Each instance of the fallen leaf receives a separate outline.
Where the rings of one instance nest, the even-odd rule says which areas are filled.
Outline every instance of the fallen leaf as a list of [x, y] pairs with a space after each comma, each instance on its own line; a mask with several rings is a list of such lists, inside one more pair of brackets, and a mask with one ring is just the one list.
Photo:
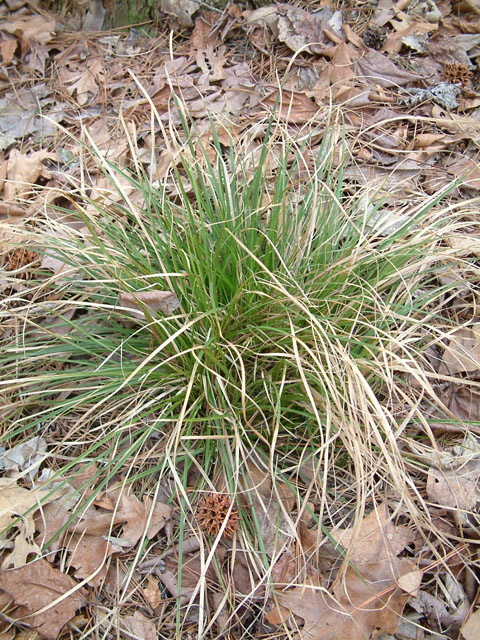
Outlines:
[[[325, 20], [317, 15], [295, 6], [284, 3], [277, 3], [248, 12], [244, 13], [248, 24], [256, 24], [268, 26], [279, 41], [284, 43], [294, 52], [300, 51], [308, 53], [322, 53], [327, 46], [332, 42], [328, 34], [335, 31], [337, 16], [327, 7], [328, 13]], [[337, 33], [338, 40], [342, 41], [342, 37]]]
[[0, 25], [1, 30], [16, 36], [20, 36], [28, 40], [32, 40], [40, 44], [47, 44], [53, 37], [55, 33], [55, 28], [56, 24], [54, 19], [49, 19], [45, 17], [37, 15], [38, 16], [32, 16], [16, 18], [11, 18], [3, 21]]
[[0, 43], [0, 50], [2, 57], [2, 62], [5, 67], [9, 65], [13, 58], [18, 45], [17, 39], [12, 39], [10, 40], [5, 40]]
[[[25, 621], [32, 626], [49, 640], [56, 640], [65, 624], [72, 619], [78, 609], [83, 606], [86, 600], [86, 592], [82, 587], [53, 605], [51, 604], [76, 587], [76, 582], [69, 576], [54, 568], [44, 559], [40, 559], [21, 568], [0, 572], [0, 579], [1, 589], [11, 595], [15, 600], [16, 604], [25, 608], [27, 612], [27, 617], [21, 616], [19, 622]], [[35, 611], [46, 608], [44, 612], [35, 615]]]
[[120, 305], [129, 309], [130, 314], [137, 318], [146, 318], [142, 309], [145, 308], [150, 314], [154, 314], [159, 311], [169, 314], [176, 310], [180, 305], [180, 301], [175, 293], [167, 291], [155, 290], [139, 291], [134, 293], [122, 292], [119, 293], [119, 301]]
[[0, 459], [0, 468], [3, 466], [9, 476], [25, 471], [28, 471], [29, 478], [34, 479], [42, 462], [48, 457], [46, 453], [47, 449], [47, 442], [40, 436], [35, 436], [29, 440], [16, 446], [11, 449], [4, 452]]
[[[49, 544], [49, 550], [54, 551], [63, 547], [70, 551], [70, 565], [76, 568], [75, 576], [79, 578], [89, 578], [89, 585], [98, 586], [106, 574], [105, 562], [108, 557], [115, 553], [122, 552], [133, 547], [144, 534], [151, 540], [164, 526], [170, 516], [171, 508], [157, 501], [153, 507], [151, 499], [146, 497], [141, 501], [133, 494], [121, 489], [115, 489], [106, 493], [102, 499], [95, 502], [98, 507], [91, 505], [68, 525], [61, 535]], [[37, 523], [38, 533], [36, 543], [45, 544], [72, 518], [72, 498], [80, 499], [81, 495], [69, 493], [64, 500], [45, 506], [43, 518]], [[111, 536], [112, 528], [122, 526], [120, 537], [116, 538]]]
[[409, 605], [416, 611], [423, 614], [431, 628], [448, 629], [455, 633], [454, 637], [458, 637], [456, 634], [468, 615], [469, 611], [469, 603], [467, 598], [464, 598], [457, 607], [452, 607], [449, 601], [448, 606], [434, 595], [424, 591], [420, 591], [418, 596], [409, 600]]
[[394, 634], [399, 624], [403, 609], [411, 596], [398, 588], [398, 580], [403, 576], [412, 572], [414, 565], [408, 559], [396, 557], [413, 538], [413, 532], [407, 527], [393, 525], [386, 505], [380, 505], [363, 520], [358, 531], [355, 527], [331, 532], [332, 537], [348, 550], [346, 570], [334, 584], [332, 594], [318, 585], [304, 585], [276, 592], [276, 600], [283, 609], [278, 613], [273, 609], [267, 616], [268, 621], [285, 617], [285, 608], [303, 619], [302, 640], [336, 640], [343, 637], [352, 640], [364, 640], [381, 631]]
[[98, 94], [99, 88], [103, 83], [104, 74], [103, 61], [99, 58], [90, 61], [87, 69], [83, 70], [79, 73], [74, 74], [67, 87], [68, 93], [73, 96], [76, 94], [76, 98], [79, 105], [82, 106], [86, 104], [89, 98], [89, 92], [94, 97]]
[[464, 640], [480, 640], [480, 609], [478, 609], [472, 613], [464, 624], [461, 629], [461, 633]]
[[157, 640], [158, 637], [156, 627], [153, 621], [147, 619], [140, 611], [136, 610], [132, 616], [125, 616], [120, 619], [120, 628], [126, 633], [128, 638], [135, 638], [135, 640]]
[[[477, 388], [465, 385], [455, 384], [445, 389], [439, 396], [439, 400], [447, 407], [450, 413], [461, 421], [471, 421], [476, 422], [480, 421], [480, 393]], [[470, 425], [470, 429], [475, 429], [475, 425]]]
[[159, 6], [160, 10], [176, 18], [181, 26], [191, 26], [193, 23], [192, 16], [200, 7], [200, 3], [195, 0], [160, 0]]
[[165, 525], [170, 517], [171, 512], [171, 508], [167, 505], [157, 502], [152, 506], [152, 498], [145, 496], [142, 503], [132, 492], [122, 489], [107, 492], [108, 499], [112, 500], [112, 508], [115, 509], [115, 523], [123, 523], [121, 538], [127, 542], [129, 547], [133, 547], [140, 539], [144, 533], [148, 539], [153, 538]]
[[468, 511], [473, 510], [480, 499], [480, 494], [477, 488], [477, 478], [463, 475], [461, 470], [457, 471], [445, 471], [438, 469], [432, 468], [428, 470], [427, 485], [427, 491], [429, 500], [444, 507], [462, 511]]
[[445, 167], [452, 180], [457, 179], [461, 180], [460, 186], [465, 189], [472, 191], [476, 191], [480, 190], [480, 166], [478, 157], [473, 158], [466, 156], [460, 156], [445, 164]]
[[27, 534], [32, 535], [35, 529], [33, 512], [23, 516], [23, 515], [33, 507], [39, 504], [39, 497], [37, 493], [18, 486], [14, 481], [4, 478], [0, 478], [0, 533], [14, 521], [18, 516], [22, 516], [22, 521], [26, 526]]
[[449, 334], [449, 341], [448, 345], [445, 349], [439, 371], [443, 375], [454, 375], [461, 372], [472, 372], [480, 369], [480, 324], [476, 324], [468, 327], [462, 327]]
[[262, 98], [260, 104], [269, 110], [274, 110], [277, 115], [284, 120], [291, 123], [301, 123], [309, 121], [317, 113], [318, 109], [306, 95], [302, 93], [284, 90], [280, 93], [277, 89], [268, 95]]
[[438, 450], [431, 458], [433, 465], [429, 470], [427, 478], [427, 493], [430, 501], [452, 510], [457, 524], [469, 528], [475, 528], [474, 520], [476, 507], [480, 500], [480, 491], [478, 487], [478, 480], [480, 476], [480, 447], [474, 435], [467, 435], [462, 444], [455, 445], [447, 450]]
[[15, 537], [13, 550], [10, 554], [6, 555], [2, 563], [1, 569], [20, 568], [27, 564], [28, 557], [32, 555], [39, 558], [42, 554], [40, 547], [35, 542], [30, 539], [28, 539], [25, 533], [25, 528], [22, 526], [19, 534]]
[[34, 152], [29, 155], [23, 154], [16, 149], [12, 149], [8, 162], [7, 177], [7, 181], [4, 188], [4, 198], [11, 201], [17, 198], [21, 198], [30, 192], [33, 184], [41, 177], [47, 179], [51, 178], [51, 174], [43, 164], [44, 159], [57, 160], [57, 154], [43, 150]]
[[416, 597], [418, 594], [423, 575], [422, 571], [416, 570], [403, 575], [398, 578], [397, 582], [399, 587], [403, 590], [410, 594], [412, 597]]
[[386, 504], [382, 504], [375, 509], [362, 521], [360, 528], [357, 532], [354, 528], [332, 530], [331, 535], [335, 541], [348, 550], [348, 556], [351, 562], [360, 565], [374, 561], [381, 557], [387, 562], [389, 557], [394, 558], [414, 539], [414, 535], [410, 528], [403, 525], [393, 525]]
[[367, 85], [378, 84], [386, 88], [393, 87], [404, 86], [414, 81], [418, 81], [422, 78], [417, 74], [412, 73], [398, 67], [385, 55], [378, 51], [369, 48], [368, 53], [356, 60], [355, 64], [356, 76], [362, 79]]
[[440, 32], [427, 40], [425, 44], [427, 50], [435, 60], [444, 64], [453, 63], [457, 62], [471, 69], [471, 63], [469, 55], [469, 51], [480, 44], [480, 34], [461, 34], [454, 36], [444, 32]]
[[158, 585], [158, 581], [151, 575], [147, 575], [147, 584], [143, 588], [143, 592], [146, 600], [150, 606], [154, 609], [160, 606], [163, 601], [163, 597]]

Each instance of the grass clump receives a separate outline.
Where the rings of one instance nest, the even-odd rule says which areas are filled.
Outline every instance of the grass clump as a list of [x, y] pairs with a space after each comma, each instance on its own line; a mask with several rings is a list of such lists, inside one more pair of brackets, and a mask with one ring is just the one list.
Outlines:
[[[105, 483], [120, 473], [149, 493], [161, 478], [170, 478], [173, 498], [182, 507], [177, 533], [182, 539], [192, 520], [194, 490], [219, 490], [235, 496], [241, 490], [245, 468], [252, 456], [274, 479], [286, 478], [298, 494], [298, 515], [312, 499], [316, 522], [335, 521], [335, 503], [339, 498], [361, 513], [369, 496], [391, 490], [408, 500], [407, 481], [398, 439], [406, 425], [391, 410], [397, 400], [408, 402], [402, 371], [415, 368], [426, 345], [424, 329], [439, 313], [441, 291], [436, 284], [434, 265], [438, 242], [437, 198], [424, 204], [397, 230], [381, 235], [376, 229], [377, 210], [367, 215], [343, 190], [342, 165], [332, 167], [334, 140], [327, 132], [313, 167], [303, 162], [308, 147], [289, 142], [270, 127], [257, 153], [245, 154], [221, 145], [214, 131], [212, 146], [201, 151], [192, 133], [178, 150], [176, 161], [163, 184], [155, 186], [139, 171], [135, 175], [97, 158], [112, 183], [111, 205], [91, 200], [81, 188], [71, 197], [77, 228], [46, 220], [44, 232], [35, 236], [36, 250], [66, 264], [55, 276], [45, 274], [29, 284], [30, 292], [14, 309], [23, 331], [2, 347], [1, 365], [8, 426], [3, 442], [43, 433], [67, 420], [67, 434], [57, 449], [56, 468], [61, 474], [81, 461], [100, 464]], [[255, 522], [244, 514], [240, 534], [246, 547], [262, 549]], [[144, 293], [171, 292], [171, 306], [157, 311], [144, 298]], [[31, 314], [33, 306], [56, 318], [55, 328]], [[141, 194], [141, 205], [132, 201], [126, 186]], [[313, 472], [306, 483], [301, 481], [309, 464]], [[124, 305], [126, 293], [134, 304]]]

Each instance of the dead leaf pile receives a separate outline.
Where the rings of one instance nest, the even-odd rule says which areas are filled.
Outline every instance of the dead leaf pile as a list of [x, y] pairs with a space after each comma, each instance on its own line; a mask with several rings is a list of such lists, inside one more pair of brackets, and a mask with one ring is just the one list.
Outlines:
[[[38, 490], [20, 486], [14, 478], [0, 478], [0, 532], [0, 546], [2, 550], [2, 570], [0, 578], [0, 589], [13, 598], [10, 616], [37, 629], [48, 638], [56, 638], [65, 624], [75, 615], [76, 610], [86, 604], [87, 591], [64, 571], [73, 569], [75, 578], [98, 588], [107, 576], [107, 560], [112, 556], [130, 551], [144, 538], [151, 540], [161, 532], [170, 519], [171, 509], [167, 505], [157, 502], [146, 496], [140, 501], [132, 491], [119, 485], [103, 492], [87, 508], [81, 508], [82, 503], [95, 491], [96, 466], [91, 466], [73, 476], [67, 483], [60, 478], [45, 484], [46, 474], [42, 473]], [[3, 455], [5, 462], [15, 460], [17, 465], [24, 466], [32, 471], [39, 467], [31, 453], [33, 444], [38, 449], [37, 443], [32, 443], [29, 448], [24, 444]], [[52, 567], [56, 557], [63, 557], [64, 572]], [[48, 550], [47, 560], [38, 558]]]

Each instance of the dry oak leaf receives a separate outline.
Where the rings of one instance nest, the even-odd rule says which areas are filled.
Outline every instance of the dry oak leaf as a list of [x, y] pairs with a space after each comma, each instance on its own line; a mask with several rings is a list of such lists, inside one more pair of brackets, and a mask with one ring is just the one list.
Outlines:
[[462, 327], [449, 334], [449, 343], [444, 352], [442, 361], [438, 372], [443, 375], [453, 375], [462, 372], [471, 372], [480, 370], [480, 324], [475, 324], [468, 327]]
[[244, 13], [248, 23], [268, 25], [276, 38], [287, 45], [294, 52], [301, 50], [307, 53], [322, 53], [331, 41], [328, 35], [332, 27], [328, 22], [311, 13], [300, 8], [284, 3], [279, 3]]
[[144, 533], [148, 539], [153, 538], [165, 525], [170, 517], [171, 509], [168, 505], [158, 502], [152, 507], [152, 499], [146, 496], [142, 502], [132, 493], [122, 489], [116, 489], [107, 493], [107, 499], [111, 500], [112, 510], [116, 508], [114, 520], [115, 524], [123, 523], [123, 527], [121, 538], [124, 541], [131, 547], [135, 545]]
[[67, 89], [68, 93], [73, 96], [76, 92], [77, 103], [81, 106], [85, 105], [88, 100], [88, 95], [89, 91], [94, 97], [99, 90], [99, 86], [102, 82], [103, 76], [103, 62], [100, 58], [90, 61], [88, 68], [79, 75], [73, 78], [75, 81]]
[[[37, 493], [18, 486], [14, 480], [4, 478], [0, 478], [0, 533], [17, 518], [39, 503], [39, 497]], [[22, 521], [25, 525], [27, 535], [31, 535], [35, 529], [33, 511], [27, 515], [22, 517]]]
[[461, 637], [465, 640], [480, 640], [480, 609], [478, 609], [472, 613], [464, 624], [461, 630]]
[[[345, 587], [337, 587], [334, 592], [334, 596], [318, 586], [308, 586], [296, 587], [276, 594], [281, 608], [280, 614], [285, 619], [285, 609], [289, 610], [304, 620], [304, 625], [300, 636], [302, 640], [363, 640], [374, 637], [382, 632], [395, 633], [401, 620], [403, 608], [411, 596], [398, 588], [392, 575], [388, 576], [382, 575], [382, 569], [386, 569], [383, 562], [371, 564], [372, 577], [367, 577], [364, 572], [360, 578], [353, 569], [348, 568], [343, 578]], [[411, 567], [411, 563], [402, 557], [395, 567], [397, 571], [407, 573]], [[277, 611], [273, 609], [267, 616], [267, 620], [273, 622], [275, 618], [270, 615]]]
[[[470, 386], [457, 384], [453, 384], [445, 389], [443, 393], [439, 394], [439, 399], [448, 409], [450, 414], [462, 421], [480, 421], [480, 393], [477, 388]], [[472, 432], [479, 433], [478, 428], [474, 425], [470, 425], [469, 428]]]
[[260, 100], [260, 104], [270, 110], [275, 109], [278, 117], [288, 122], [298, 124], [306, 122], [315, 116], [318, 110], [309, 98], [303, 93], [286, 90], [282, 91], [280, 97], [277, 89]]
[[23, 196], [30, 192], [32, 185], [41, 177], [47, 179], [51, 179], [51, 174], [42, 163], [45, 159], [57, 160], [57, 154], [48, 152], [45, 150], [34, 152], [29, 155], [23, 154], [15, 149], [12, 149], [9, 157], [7, 171], [7, 180], [4, 187], [4, 200], [10, 201]]
[[355, 74], [357, 78], [361, 78], [367, 85], [374, 85], [379, 84], [385, 88], [404, 86], [414, 81], [420, 80], [421, 76], [397, 67], [389, 58], [380, 52], [370, 49], [368, 53], [356, 60], [355, 65]]
[[120, 627], [125, 633], [126, 637], [130, 638], [134, 638], [137, 640], [157, 640], [158, 637], [155, 625], [152, 621], [146, 618], [140, 611], [136, 610], [132, 616], [126, 616], [120, 619]]
[[[398, 580], [413, 570], [414, 566], [408, 559], [396, 557], [415, 536], [407, 527], [394, 525], [391, 521], [386, 505], [380, 505], [365, 518], [356, 532], [354, 527], [332, 532], [332, 537], [349, 550], [346, 562], [353, 562], [353, 567], [349, 565], [330, 593], [318, 585], [302, 585], [276, 594], [280, 606], [303, 618], [302, 640], [334, 640], [346, 638], [357, 640], [374, 637], [381, 632], [395, 633], [399, 625], [403, 608], [411, 596], [398, 587]], [[285, 612], [275, 613], [275, 609], [266, 618], [284, 616]]]
[[31, 16], [29, 17], [19, 17], [5, 20], [1, 23], [0, 30], [22, 38], [28, 40], [45, 45], [51, 40], [55, 33], [55, 20], [46, 18], [41, 16]]
[[[17, 604], [26, 609], [28, 613], [27, 617], [22, 616], [20, 620], [28, 623], [49, 640], [56, 640], [65, 624], [74, 617], [77, 610], [84, 605], [86, 598], [86, 592], [83, 588], [77, 589], [59, 602], [55, 602], [76, 586], [76, 582], [69, 576], [52, 567], [45, 559], [40, 559], [19, 569], [0, 572], [0, 581], [1, 589], [11, 595]], [[44, 612], [37, 614], [35, 612], [46, 607]]]
[[[134, 495], [118, 489], [107, 493], [105, 497], [95, 503], [101, 508], [91, 506], [78, 518], [69, 525], [64, 533], [49, 544], [49, 550], [54, 551], [65, 546], [70, 552], [70, 565], [76, 568], [75, 576], [79, 578], [89, 578], [89, 584], [96, 587], [100, 584], [106, 573], [105, 561], [112, 554], [134, 546], [146, 530], [147, 538], [153, 538], [165, 525], [170, 515], [170, 507], [156, 502], [152, 510], [151, 498], [145, 498], [143, 503]], [[62, 528], [71, 517], [71, 504], [58, 502], [47, 505], [42, 518], [38, 523], [39, 534], [36, 542], [45, 544]], [[123, 525], [120, 539], [108, 538], [112, 528]]]
[[462, 473], [462, 468], [455, 471], [445, 471], [438, 469], [430, 468], [428, 472], [427, 483], [427, 491], [429, 500], [444, 507], [462, 511], [470, 511], [474, 509], [476, 505], [480, 500], [480, 493], [477, 487], [479, 473], [471, 474], [467, 470]]
[[145, 318], [142, 308], [145, 308], [151, 315], [159, 311], [169, 314], [176, 310], [180, 305], [180, 301], [175, 293], [169, 291], [153, 290], [148, 291], [139, 291], [134, 293], [122, 292], [119, 293], [119, 302], [121, 306], [126, 307], [131, 310], [130, 314], [137, 318]]
[[194, 0], [160, 0], [160, 10], [176, 18], [181, 26], [191, 26], [193, 23], [191, 15], [199, 9], [201, 3]]
[[163, 600], [162, 594], [159, 588], [158, 581], [151, 575], [146, 575], [147, 584], [142, 587], [143, 594], [148, 604], [154, 609], [160, 606]]
[[13, 59], [18, 43], [16, 39], [12, 39], [10, 40], [6, 40], [0, 43], [0, 52], [2, 56], [2, 62], [5, 67], [7, 67]]

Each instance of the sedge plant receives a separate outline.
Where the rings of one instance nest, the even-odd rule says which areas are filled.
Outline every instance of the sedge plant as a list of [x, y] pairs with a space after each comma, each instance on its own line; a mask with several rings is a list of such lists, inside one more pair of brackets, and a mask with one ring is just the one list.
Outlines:
[[[406, 398], [404, 370], [420, 360], [425, 346], [425, 331], [438, 316], [442, 291], [435, 280], [435, 257], [440, 239], [436, 208], [440, 195], [421, 204], [399, 228], [381, 235], [373, 221], [378, 210], [366, 212], [343, 191], [343, 162], [332, 164], [338, 142], [328, 129], [315, 152], [304, 142], [288, 141], [271, 121], [264, 139], [253, 153], [222, 145], [213, 124], [212, 143], [203, 147], [188, 126], [166, 179], [156, 185], [140, 170], [121, 169], [93, 152], [92, 156], [108, 177], [114, 197], [97, 201], [81, 188], [69, 195], [71, 205], [62, 212], [77, 221], [76, 227], [63, 225], [61, 215], [47, 221], [34, 239], [36, 250], [64, 265], [56, 274], [40, 271], [14, 309], [18, 332], [4, 338], [0, 360], [4, 407], [3, 447], [63, 423], [69, 427], [55, 451], [56, 476], [66, 476], [82, 462], [97, 465], [101, 479], [98, 492], [119, 472], [150, 493], [163, 476], [173, 481], [172, 498], [182, 508], [176, 534], [181, 542], [193, 520], [191, 472], [195, 471], [195, 491], [216, 490], [220, 474], [224, 490], [235, 496], [244, 486], [244, 471], [252, 457], [275, 479], [305, 481], [305, 468], [312, 469], [301, 491], [296, 484], [300, 511], [313, 500], [317, 507], [311, 513], [320, 524], [328, 519], [345, 477], [355, 497], [353, 507], [361, 516], [367, 497], [383, 486], [408, 496], [408, 480], [397, 438], [405, 426], [393, 413], [391, 398]], [[268, 554], [262, 552], [256, 519], [242, 513], [240, 534], [245, 545], [260, 551], [259, 571], [267, 570]], [[165, 310], [152, 310], [140, 293], [168, 292], [179, 304]], [[122, 294], [130, 294], [136, 313], [122, 303]], [[295, 517], [284, 513], [295, 533]]]

